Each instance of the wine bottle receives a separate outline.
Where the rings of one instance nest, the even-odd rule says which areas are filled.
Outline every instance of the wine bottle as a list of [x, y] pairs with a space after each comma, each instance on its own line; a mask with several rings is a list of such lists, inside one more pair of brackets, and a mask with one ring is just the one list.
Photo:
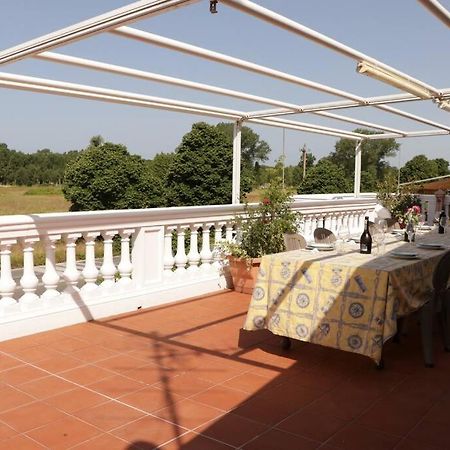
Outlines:
[[440, 214], [439, 218], [439, 222], [438, 233], [440, 234], [444, 234], [447, 217], [445, 211], [445, 209], [443, 208]]
[[360, 238], [360, 253], [365, 254], [371, 254], [372, 246], [372, 238], [369, 229], [369, 217], [365, 217], [365, 225], [364, 230]]

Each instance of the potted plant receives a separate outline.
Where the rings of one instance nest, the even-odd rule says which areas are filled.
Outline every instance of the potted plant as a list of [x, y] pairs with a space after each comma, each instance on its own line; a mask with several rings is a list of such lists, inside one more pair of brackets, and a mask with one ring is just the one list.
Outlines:
[[226, 256], [229, 262], [230, 274], [236, 291], [247, 293], [251, 293], [256, 280], [260, 262], [262, 256], [285, 251], [283, 233], [295, 233], [300, 219], [300, 214], [291, 210], [290, 206], [292, 193], [282, 187], [280, 182], [276, 180], [269, 185], [262, 193], [262, 199], [256, 206], [245, 203], [243, 215], [236, 218], [236, 235], [232, 242], [223, 242], [220, 249]]

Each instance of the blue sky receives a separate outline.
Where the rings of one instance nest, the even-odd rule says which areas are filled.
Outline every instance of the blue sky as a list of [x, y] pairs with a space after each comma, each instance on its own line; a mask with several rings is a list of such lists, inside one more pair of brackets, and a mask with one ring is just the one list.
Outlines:
[[[161, 151], [173, 151], [194, 122], [202, 120], [215, 124], [217, 120], [198, 116], [26, 92], [0, 89], [0, 142], [6, 142], [12, 148], [29, 152], [46, 147], [61, 152], [84, 147], [92, 135], [101, 134], [105, 139], [127, 145], [130, 151], [148, 158]], [[285, 0], [257, 0], [258, 3], [351, 46], [439, 88], [450, 88], [449, 30], [415, 0], [316, 0], [312, 2]], [[367, 97], [399, 92], [394, 88], [355, 73], [356, 62], [306, 40], [220, 4], [216, 16], [209, 13], [209, 1], [203, 0], [196, 4], [135, 23], [134, 27], [242, 58]], [[280, 99], [297, 104], [307, 104], [337, 99], [332, 96], [194, 57], [121, 38], [108, 34], [103, 34], [53, 51], [132, 67]], [[0, 33], [0, 48], [3, 49], [129, 3], [124, 0], [38, 0], [3, 0]], [[2, 66], [2, 71], [94, 85], [244, 110], [266, 109], [267, 105], [257, 104], [170, 86], [30, 59]], [[333, 150], [336, 138], [286, 130], [285, 149], [288, 163], [297, 163], [299, 154], [298, 150], [304, 143], [319, 158]], [[450, 136], [401, 139], [401, 162], [421, 153], [450, 159]], [[424, 130], [430, 127], [370, 108], [360, 108], [340, 113], [406, 130]], [[430, 102], [415, 102], [397, 107], [450, 125], [450, 113], [442, 111]], [[258, 126], [251, 127], [272, 146], [271, 160], [278, 158], [282, 151], [282, 129]], [[357, 126], [308, 115], [290, 116], [291, 119], [350, 130]], [[450, 0], [440, 1], [450, 10]]]

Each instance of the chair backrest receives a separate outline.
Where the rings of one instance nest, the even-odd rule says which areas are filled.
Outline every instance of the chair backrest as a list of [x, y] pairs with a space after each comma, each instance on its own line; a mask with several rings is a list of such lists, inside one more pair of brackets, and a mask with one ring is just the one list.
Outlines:
[[297, 250], [306, 248], [307, 244], [305, 239], [302, 235], [293, 233], [287, 233], [283, 234], [286, 251]]
[[391, 229], [400, 229], [400, 225], [397, 219], [396, 218], [392, 218], [390, 219], [386, 219], [386, 223], [388, 228]]
[[435, 269], [433, 275], [433, 288], [435, 293], [438, 297], [444, 294], [444, 292], [450, 288], [449, 284], [450, 278], [450, 252], [447, 252], [441, 259]]
[[336, 237], [332, 231], [325, 228], [316, 228], [314, 231], [314, 239], [316, 243], [332, 243], [336, 241]]

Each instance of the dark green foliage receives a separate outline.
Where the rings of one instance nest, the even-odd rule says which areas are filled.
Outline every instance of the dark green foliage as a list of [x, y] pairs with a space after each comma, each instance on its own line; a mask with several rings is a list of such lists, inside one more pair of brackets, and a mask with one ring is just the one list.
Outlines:
[[9, 149], [7, 145], [0, 143], [0, 184], [32, 185], [33, 184], [61, 184], [64, 176], [64, 170], [66, 165], [78, 152], [74, 151], [65, 153], [56, 153], [46, 149], [39, 150], [35, 153], [28, 154], [20, 151]]
[[298, 194], [313, 194], [340, 193], [351, 192], [353, 188], [351, 180], [346, 177], [344, 169], [333, 163], [327, 158], [323, 158], [313, 167], [308, 171], [305, 180], [300, 185], [298, 189]]
[[401, 182], [406, 182], [420, 180], [449, 174], [450, 173], [448, 168], [449, 162], [441, 158], [431, 160], [422, 154], [414, 157], [410, 160], [402, 167], [400, 172]]
[[[176, 150], [167, 178], [167, 206], [205, 205], [212, 204], [231, 204], [232, 180], [232, 146], [224, 134], [217, 127], [201, 122], [193, 125], [192, 130], [183, 137], [182, 142]], [[240, 184], [243, 193], [250, 191], [250, 186], [244, 183]]]
[[[385, 158], [394, 156], [398, 150], [400, 146], [394, 139], [383, 139], [381, 140], [364, 140], [362, 144], [361, 155], [361, 164], [362, 170], [373, 174], [372, 176], [379, 180], [384, 178], [386, 169], [389, 165]], [[335, 144], [335, 150], [329, 157], [330, 161], [342, 168], [347, 178], [352, 179], [354, 175], [355, 150], [356, 144], [354, 140], [342, 138]], [[370, 135], [371, 134], [377, 134], [379, 133], [365, 129], [356, 129], [354, 132]]]
[[125, 146], [109, 143], [91, 142], [90, 146], [81, 152], [79, 156], [68, 164], [66, 170], [63, 191], [66, 199], [72, 202], [72, 211], [141, 208], [160, 206], [160, 193], [162, 189], [160, 181], [154, 177], [142, 158], [136, 155], [130, 155]]

